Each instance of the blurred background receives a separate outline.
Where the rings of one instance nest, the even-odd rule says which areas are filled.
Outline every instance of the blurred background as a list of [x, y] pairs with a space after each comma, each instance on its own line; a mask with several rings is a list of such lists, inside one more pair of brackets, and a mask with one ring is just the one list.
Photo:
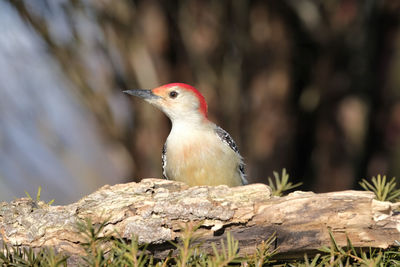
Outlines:
[[272, 172], [287, 168], [293, 182], [303, 182], [301, 189], [320, 192], [358, 188], [358, 181], [380, 173], [400, 177], [400, 1], [386, 0], [282, 0], [278, 1], [222, 0], [207, 1], [195, 0], [178, 1], [90, 0], [0, 0], [0, 201], [25, 196], [24, 190], [34, 196], [39, 185], [43, 188], [41, 198], [48, 201], [54, 198], [56, 204], [71, 203], [103, 185], [139, 180], [146, 177], [161, 177], [161, 149], [170, 128], [169, 120], [152, 106], [123, 94], [122, 90], [137, 88], [152, 88], [169, 82], [183, 82], [196, 86], [205, 96], [209, 105], [209, 118], [231, 133], [245, 159], [249, 182], [265, 182]]

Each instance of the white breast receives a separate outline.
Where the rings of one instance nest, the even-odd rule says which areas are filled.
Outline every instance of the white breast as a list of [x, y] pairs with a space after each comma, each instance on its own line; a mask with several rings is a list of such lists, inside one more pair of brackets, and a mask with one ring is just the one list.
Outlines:
[[240, 161], [240, 156], [236, 153], [226, 144], [220, 140], [212, 127], [216, 125], [211, 124], [204, 127], [189, 127], [186, 125], [175, 124], [172, 129], [167, 141], [167, 160], [166, 173], [168, 178], [170, 179], [184, 182], [192, 186], [197, 185], [214, 185], [225, 184], [231, 186], [236, 186], [241, 185], [241, 180], [238, 168]]

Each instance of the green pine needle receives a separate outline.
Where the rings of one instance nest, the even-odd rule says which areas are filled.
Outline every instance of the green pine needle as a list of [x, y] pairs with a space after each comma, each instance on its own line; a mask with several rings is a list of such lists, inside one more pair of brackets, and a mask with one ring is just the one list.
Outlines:
[[371, 182], [372, 180], [372, 184], [366, 180], [364, 179], [359, 183], [365, 190], [370, 191], [375, 193], [377, 200], [384, 201], [397, 201], [400, 197], [400, 189], [396, 189], [396, 178], [394, 177], [389, 181], [387, 181], [386, 175], [381, 176], [380, 174], [376, 176], [378, 177], [372, 177]]
[[279, 173], [275, 171], [273, 173], [275, 179], [273, 183], [273, 181], [269, 176], [268, 179], [268, 184], [272, 190], [272, 195], [277, 196], [283, 196], [286, 191], [299, 187], [302, 183], [293, 184], [292, 182], [289, 182], [289, 174], [287, 173], [285, 168], [284, 168], [281, 175], [279, 175]]

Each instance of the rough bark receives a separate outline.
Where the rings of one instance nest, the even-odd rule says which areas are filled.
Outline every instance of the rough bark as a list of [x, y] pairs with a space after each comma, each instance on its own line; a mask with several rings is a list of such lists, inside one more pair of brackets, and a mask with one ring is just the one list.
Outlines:
[[114, 229], [125, 238], [130, 239], [132, 234], [137, 235], [140, 242], [151, 243], [150, 248], [156, 256], [161, 257], [175, 248], [166, 241], [174, 240], [179, 236], [182, 225], [187, 221], [204, 222], [200, 230], [204, 249], [210, 250], [212, 241], [219, 243], [229, 230], [240, 243], [240, 253], [244, 255], [253, 253], [257, 244], [276, 233], [277, 239], [276, 243], [281, 257], [296, 257], [306, 252], [310, 253], [324, 245], [329, 245], [329, 228], [340, 245], [346, 245], [346, 234], [350, 239], [355, 247], [372, 247], [387, 248], [395, 244], [395, 240], [400, 240], [400, 215], [397, 210], [400, 203], [393, 203], [377, 201], [372, 193], [359, 191], [347, 191], [318, 194], [310, 192], [295, 192], [285, 197], [272, 197], [269, 187], [263, 184], [255, 184], [232, 188], [224, 186], [210, 187], [189, 187], [182, 183], [157, 179], [145, 179], [138, 183], [119, 184], [114, 186], [104, 186], [94, 193], [83, 198], [78, 202], [65, 206], [51, 206], [25, 198], [18, 199], [10, 203], [0, 202], [0, 238], [7, 244], [37, 247], [50, 246], [72, 255], [79, 255], [83, 253], [80, 243], [85, 241], [77, 230], [76, 223], [79, 219], [90, 218], [93, 223], [102, 223], [107, 217], [109, 221], [103, 233], [115, 234]]

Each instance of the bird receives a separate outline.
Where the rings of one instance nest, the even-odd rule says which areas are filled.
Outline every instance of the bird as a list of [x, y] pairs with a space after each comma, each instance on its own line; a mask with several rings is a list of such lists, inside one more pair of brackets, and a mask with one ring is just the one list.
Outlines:
[[243, 159], [239, 152], [238, 147], [228, 132], [218, 126], [208, 119], [208, 109], [206, 101], [204, 97], [197, 89], [190, 85], [183, 83], [171, 83], [152, 89], [136, 89], [122, 91], [126, 93], [141, 98], [161, 110], [170, 120], [172, 124], [171, 130], [162, 149], [162, 166], [163, 178], [183, 182], [191, 186], [210, 185], [208, 186], [225, 185], [232, 187], [248, 184], [245, 173]]

